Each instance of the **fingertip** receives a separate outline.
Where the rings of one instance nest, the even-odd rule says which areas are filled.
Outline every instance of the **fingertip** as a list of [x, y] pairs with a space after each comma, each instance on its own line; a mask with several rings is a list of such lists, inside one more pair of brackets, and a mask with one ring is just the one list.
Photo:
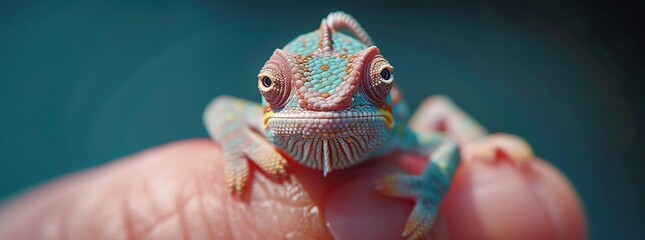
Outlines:
[[546, 208], [549, 212], [559, 236], [563, 239], [587, 239], [587, 227], [586, 216], [584, 211], [584, 207], [574, 187], [558, 169], [544, 161], [535, 161], [532, 165], [536, 175], [540, 176], [539, 181], [533, 182], [532, 186], [534, 191], [547, 207]]
[[441, 210], [447, 222], [449, 235], [458, 239], [586, 239], [586, 224], [583, 210], [575, 191], [561, 174], [555, 168], [550, 168], [541, 160], [533, 160], [526, 167], [520, 168], [509, 162], [502, 162], [493, 164], [474, 161], [462, 166]]
[[297, 181], [281, 184], [272, 181], [266, 176], [254, 170], [256, 177], [248, 186], [249, 190], [243, 199], [236, 198], [227, 186], [223, 172], [224, 159], [221, 150], [209, 139], [181, 141], [153, 148], [83, 173], [43, 186], [15, 199], [3, 209], [0, 218], [0, 235], [16, 239], [68, 238], [72, 236], [83, 239], [137, 239], [147, 237], [174, 238], [188, 238], [235, 239], [257, 239], [263, 236], [270, 239], [278, 239], [287, 236], [318, 239], [327, 237], [318, 209], [306, 195]]

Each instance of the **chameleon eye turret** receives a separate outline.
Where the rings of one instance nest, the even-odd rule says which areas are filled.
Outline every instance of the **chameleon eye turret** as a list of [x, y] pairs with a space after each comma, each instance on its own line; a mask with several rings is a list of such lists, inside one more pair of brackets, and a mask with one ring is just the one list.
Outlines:
[[291, 92], [291, 84], [293, 76], [292, 72], [293, 58], [283, 51], [278, 49], [274, 53], [272, 57], [268, 60], [258, 75], [258, 87], [263, 97], [270, 106], [277, 109], [283, 107]]
[[368, 68], [365, 76], [363, 80], [362, 88], [363, 90], [371, 101], [376, 104], [383, 104], [390, 92], [393, 86], [394, 78], [392, 74], [393, 68], [385, 58], [377, 52], [375, 52], [373, 57]]

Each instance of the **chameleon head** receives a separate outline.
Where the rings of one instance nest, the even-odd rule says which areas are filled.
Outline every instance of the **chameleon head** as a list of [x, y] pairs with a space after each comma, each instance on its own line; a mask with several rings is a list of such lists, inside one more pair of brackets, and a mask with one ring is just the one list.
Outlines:
[[394, 83], [393, 68], [375, 46], [371, 46], [371, 41], [361, 41], [337, 31], [333, 27], [338, 24], [328, 19], [324, 19], [319, 30], [300, 36], [281, 49], [276, 50], [258, 75], [258, 86], [263, 98], [264, 112], [263, 123], [268, 139], [301, 164], [314, 169], [322, 170], [325, 175], [333, 170], [346, 168], [361, 162], [386, 141], [394, 124], [394, 120], [392, 116], [390, 91]]

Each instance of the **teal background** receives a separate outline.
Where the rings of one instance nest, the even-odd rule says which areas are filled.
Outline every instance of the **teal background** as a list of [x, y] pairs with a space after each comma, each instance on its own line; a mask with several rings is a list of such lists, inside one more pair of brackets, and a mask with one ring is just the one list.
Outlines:
[[332, 10], [344, 10], [356, 17], [371, 35], [383, 53], [396, 68], [397, 80], [413, 108], [423, 99], [434, 94], [446, 94], [492, 131], [510, 132], [526, 138], [533, 146], [536, 153], [562, 170], [570, 179], [580, 194], [589, 220], [589, 230], [593, 239], [642, 239], [644, 235], [643, 160], [643, 78], [640, 26], [633, 21], [642, 10], [634, 4], [589, 4], [555, 1], [531, 1], [523, 3], [490, 1], [462, 1], [354, 3], [317, 1], [298, 4], [286, 1], [225, 3], [200, 1], [154, 2], [132, 2], [61, 1], [26, 3], [5, 0], [0, 6], [0, 198], [6, 198], [36, 184], [171, 141], [207, 136], [200, 119], [206, 103], [216, 95], [229, 94], [255, 100], [259, 99], [255, 76], [274, 49], [283, 46], [298, 35], [316, 29], [325, 15]]

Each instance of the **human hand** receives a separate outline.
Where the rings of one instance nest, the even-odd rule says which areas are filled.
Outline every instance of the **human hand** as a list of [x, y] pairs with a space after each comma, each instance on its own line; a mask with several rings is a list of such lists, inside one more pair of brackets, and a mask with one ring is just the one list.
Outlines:
[[[235, 199], [227, 188], [223, 174], [223, 159], [219, 147], [210, 140], [188, 140], [155, 148], [94, 169], [57, 180], [13, 198], [0, 209], [0, 235], [4, 239], [247, 239], [257, 238], [270, 239], [334, 238], [345, 239], [398, 239], [413, 205], [413, 201], [386, 197], [374, 189], [376, 180], [394, 171], [421, 172], [425, 165], [423, 157], [401, 153], [394, 153], [347, 170], [337, 171], [324, 178], [322, 173], [291, 164], [289, 181], [276, 182], [254, 169], [249, 191], [240, 199]], [[443, 203], [431, 234], [436, 239], [586, 239], [586, 224], [583, 209], [575, 191], [560, 172], [542, 160], [536, 159], [519, 168], [510, 162], [500, 161], [489, 163], [478, 161], [464, 161], [457, 173], [449, 193]]]

